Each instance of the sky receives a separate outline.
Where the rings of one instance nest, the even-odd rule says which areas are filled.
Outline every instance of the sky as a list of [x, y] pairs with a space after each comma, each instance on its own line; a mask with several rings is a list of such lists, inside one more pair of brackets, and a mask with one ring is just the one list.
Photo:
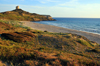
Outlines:
[[14, 10], [17, 5], [18, 7], [19, 5], [20, 9], [33, 13], [48, 15], [51, 15], [53, 17], [61, 17], [76, 18], [100, 18], [100, 0], [0, 0], [0, 12], [9, 11]]

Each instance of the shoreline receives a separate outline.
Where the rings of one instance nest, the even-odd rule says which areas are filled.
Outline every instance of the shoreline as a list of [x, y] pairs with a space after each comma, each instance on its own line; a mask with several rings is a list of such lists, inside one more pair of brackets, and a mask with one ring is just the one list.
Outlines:
[[45, 31], [45, 30], [49, 32], [60, 33], [60, 32], [63, 33], [70, 33], [84, 36], [85, 37], [91, 41], [94, 41], [98, 43], [99, 45], [100, 43], [100, 35], [98, 34], [91, 33], [89, 32], [81, 31], [70, 29], [65, 28], [56, 26], [48, 25], [36, 23], [29, 21], [20, 21], [23, 22], [23, 25], [31, 28], [37, 30]]

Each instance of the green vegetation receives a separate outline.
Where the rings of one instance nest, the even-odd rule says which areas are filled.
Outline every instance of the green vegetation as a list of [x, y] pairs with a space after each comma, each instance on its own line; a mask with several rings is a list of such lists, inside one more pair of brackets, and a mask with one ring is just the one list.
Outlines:
[[54, 19], [46, 17], [47, 16], [37, 14], [31, 13], [24, 11], [21, 9], [14, 9], [16, 10], [4, 12], [0, 13], [0, 19], [5, 19], [14, 20], [27, 21], [45, 21], [50, 20], [50, 21], [54, 20]]
[[85, 45], [89, 47], [91, 46], [91, 44], [85, 40], [79, 39], [77, 42], [81, 44]]
[[8, 64], [10, 66], [79, 66], [99, 66], [100, 64], [100, 47], [97, 43], [89, 41], [88, 39], [82, 36], [74, 34], [68, 33], [51, 33], [47, 31], [42, 32], [44, 31], [33, 30], [29, 28], [25, 27], [23, 27], [22, 22], [10, 20], [0, 20], [0, 63], [1, 61], [0, 65], [4, 65]]

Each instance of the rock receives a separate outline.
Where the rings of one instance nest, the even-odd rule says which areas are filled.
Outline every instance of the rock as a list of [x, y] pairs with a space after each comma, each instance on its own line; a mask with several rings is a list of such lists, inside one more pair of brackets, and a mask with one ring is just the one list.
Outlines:
[[4, 37], [6, 39], [12, 40], [16, 42], [22, 42], [31, 41], [32, 38], [36, 37], [36, 35], [30, 32], [16, 32], [12, 33], [5, 33], [1, 34], [1, 37]]

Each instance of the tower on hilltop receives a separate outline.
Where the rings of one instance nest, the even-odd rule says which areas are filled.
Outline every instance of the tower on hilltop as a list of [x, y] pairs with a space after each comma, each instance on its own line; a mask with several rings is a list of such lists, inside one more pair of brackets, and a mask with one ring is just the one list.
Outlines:
[[16, 6], [16, 9], [19, 9], [19, 6]]

